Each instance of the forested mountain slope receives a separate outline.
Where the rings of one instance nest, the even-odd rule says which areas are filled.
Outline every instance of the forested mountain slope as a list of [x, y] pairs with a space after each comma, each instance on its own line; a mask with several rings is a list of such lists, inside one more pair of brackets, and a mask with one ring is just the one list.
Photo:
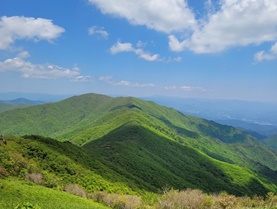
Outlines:
[[55, 103], [34, 106], [28, 108], [4, 112], [0, 114], [0, 133], [7, 135], [14, 135], [37, 134], [52, 137], [61, 141], [69, 141], [86, 149], [94, 159], [109, 168], [124, 179], [128, 179], [142, 190], [157, 191], [165, 187], [172, 187], [180, 189], [187, 188], [200, 188], [208, 192], [225, 191], [236, 194], [265, 194], [268, 190], [276, 191], [277, 173], [277, 157], [275, 153], [255, 138], [232, 127], [218, 124], [213, 122], [183, 114], [173, 109], [161, 106], [154, 103], [130, 97], [118, 97], [114, 98], [95, 94], [88, 94], [74, 97]]

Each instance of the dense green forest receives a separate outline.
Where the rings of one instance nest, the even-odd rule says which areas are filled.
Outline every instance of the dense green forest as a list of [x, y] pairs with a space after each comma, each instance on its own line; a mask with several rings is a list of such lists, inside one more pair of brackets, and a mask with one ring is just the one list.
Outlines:
[[[23, 201], [30, 202], [42, 206], [43, 201], [38, 198], [30, 199], [28, 193], [37, 190], [47, 193], [54, 189], [61, 198], [67, 198], [65, 191], [102, 203], [110, 207], [119, 208], [118, 204], [127, 206], [131, 200], [136, 203], [131, 208], [145, 207], [172, 208], [164, 206], [167, 198], [180, 195], [198, 195], [204, 198], [203, 202], [212, 209], [212, 204], [219, 204], [215, 194], [224, 199], [242, 197], [237, 202], [248, 196], [248, 202], [254, 201], [253, 207], [269, 205], [269, 199], [273, 201], [275, 197], [273, 193], [277, 193], [277, 154], [261, 141], [232, 127], [218, 124], [214, 122], [183, 114], [173, 109], [161, 106], [154, 103], [130, 97], [111, 97], [93, 94], [88, 94], [69, 98], [60, 102], [33, 106], [25, 108], [6, 111], [0, 113], [0, 133], [4, 135], [7, 144], [1, 142], [0, 147], [0, 185], [1, 193], [7, 193], [7, 198], [13, 194], [12, 190], [21, 191], [9, 207], [15, 207]], [[83, 201], [84, 206], [79, 208], [88, 208], [93, 203]], [[93, 205], [94, 209], [104, 207], [100, 205]], [[73, 196], [72, 201], [81, 201]], [[0, 206], [8, 204], [6, 199]], [[206, 203], [207, 198], [211, 198], [210, 203]], [[22, 189], [24, 185], [28, 185], [27, 189]], [[261, 198], [255, 202], [257, 195]], [[107, 203], [109, 198], [115, 200]], [[39, 187], [44, 189], [34, 189]]]
[[4, 112], [5, 111], [14, 109], [23, 108], [30, 106], [29, 104], [11, 104], [4, 102], [0, 102], [0, 112]]

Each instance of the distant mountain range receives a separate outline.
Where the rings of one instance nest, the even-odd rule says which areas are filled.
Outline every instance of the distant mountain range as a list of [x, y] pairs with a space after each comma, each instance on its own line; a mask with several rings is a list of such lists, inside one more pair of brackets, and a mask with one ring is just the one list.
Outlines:
[[184, 113], [211, 120], [215, 121], [222, 124], [229, 125], [239, 128], [248, 132], [257, 132], [256, 136], [260, 135], [259, 137], [263, 139], [269, 136], [277, 134], [277, 103], [270, 103], [254, 102], [246, 101], [226, 100], [204, 99], [185, 98], [163, 97], [155, 96], [157, 97], [150, 97], [144, 98], [155, 102], [159, 104], [174, 108]]
[[42, 101], [37, 101], [31, 100], [24, 98], [16, 98], [18, 99], [8, 100], [0, 100], [0, 103], [4, 103], [16, 105], [14, 104], [26, 104], [33, 105], [42, 104], [46, 103]]
[[0, 100], [4, 101], [15, 100], [19, 98], [24, 98], [28, 100], [35, 101], [52, 102], [56, 102], [67, 98], [74, 95], [54, 95], [50, 94], [32, 93], [23, 93], [17, 92], [1, 93], [0, 91]]
[[[247, 194], [252, 195], [256, 194], [263, 195], [270, 191], [277, 192], [277, 154], [258, 139], [235, 128], [192, 116], [186, 115], [177, 110], [159, 105], [155, 103], [131, 97], [112, 97], [94, 94], [79, 95], [58, 102], [32, 106], [22, 109], [17, 109], [0, 113], [0, 133], [4, 135], [40, 135], [54, 138], [62, 142], [67, 141], [83, 148], [93, 160], [110, 169], [109, 173], [101, 169], [96, 172], [104, 178], [114, 182], [117, 177], [124, 185], [129, 185], [130, 189], [136, 191], [145, 191], [158, 192], [164, 189], [173, 187], [177, 189], [196, 188], [208, 192], [226, 191], [233, 194], [240, 195]], [[44, 151], [38, 151], [39, 156]]]
[[23, 98], [17, 98], [19, 99], [7, 100], [0, 100], [0, 112], [1, 112], [14, 109], [23, 108], [33, 105], [43, 104], [46, 102], [40, 101], [36, 101], [30, 100]]
[[[268, 103], [244, 101], [230, 100], [203, 99], [191, 98], [179, 98], [171, 97], [153, 96], [143, 98], [141, 99], [152, 101], [162, 105], [176, 109], [184, 113], [215, 121], [222, 124], [233, 126], [252, 134], [256, 137], [263, 139], [273, 135], [277, 135], [277, 120], [275, 116], [277, 113], [277, 103]], [[45, 94], [23, 93], [13, 93], [0, 93], [0, 111], [8, 110], [16, 107], [7, 104], [3, 105], [3, 102], [11, 104], [18, 104], [17, 108], [26, 107], [26, 104], [32, 105], [60, 101], [73, 95], [55, 95]]]

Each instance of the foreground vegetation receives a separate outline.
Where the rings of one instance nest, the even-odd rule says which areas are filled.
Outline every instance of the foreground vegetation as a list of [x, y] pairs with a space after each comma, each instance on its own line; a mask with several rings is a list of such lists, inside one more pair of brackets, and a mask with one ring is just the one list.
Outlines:
[[68, 193], [33, 184], [33, 183], [18, 179], [19, 178], [10, 178], [6, 179], [0, 179], [0, 192], [1, 196], [0, 203], [0, 209], [23, 209], [27, 208], [40, 209], [86, 209], [106, 209], [107, 207], [84, 198], [79, 197]]
[[[6, 137], [7, 144], [0, 144], [0, 191], [1, 197], [0, 204], [0, 208], [11, 209], [23, 209], [27, 208], [40, 209], [60, 208], [63, 209], [74, 208], [78, 209], [95, 208], [104, 209], [104, 205], [109, 208], [122, 209], [134, 209], [138, 208], [159, 209], [187, 208], [194, 209], [222, 209], [253, 208], [262, 209], [277, 208], [277, 196], [272, 193], [265, 194], [261, 196], [254, 195], [255, 191], [254, 189], [252, 197], [244, 196], [239, 197], [222, 192], [208, 194], [196, 189], [179, 190], [167, 189], [165, 186], [159, 193], [155, 193], [139, 189], [136, 184], [129, 182], [121, 176], [119, 176], [111, 170], [92, 158], [85, 152], [70, 143], [63, 143], [47, 138], [36, 136], [27, 136], [23, 138], [17, 137]], [[95, 170], [109, 173], [106, 179], [96, 173]], [[212, 181], [210, 185], [214, 185]]]
[[83, 193], [84, 197], [79, 197], [78, 194], [72, 195], [70, 193], [79, 191], [77, 185], [73, 190], [69, 190], [65, 192], [55, 189], [51, 189], [41, 186], [35, 184], [22, 179], [14, 178], [0, 179], [0, 192], [1, 196], [0, 203], [0, 208], [7, 209], [23, 209], [27, 208], [34, 209], [74, 209], [106, 209], [110, 208], [117, 209], [277, 209], [277, 196], [271, 193], [264, 197], [254, 196], [250, 198], [249, 196], [237, 197], [223, 192], [218, 194], [206, 194], [199, 190], [192, 190], [190, 189], [182, 191], [172, 190], [167, 190], [161, 195], [148, 193], [140, 196], [136, 195], [132, 195], [114, 194], [103, 192]]

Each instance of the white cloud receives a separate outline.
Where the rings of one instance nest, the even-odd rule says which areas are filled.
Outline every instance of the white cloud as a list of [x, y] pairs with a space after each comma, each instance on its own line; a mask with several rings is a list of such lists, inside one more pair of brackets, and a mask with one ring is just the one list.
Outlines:
[[126, 81], [125, 80], [119, 81], [114, 81], [111, 76], [101, 76], [103, 77], [99, 77], [98, 80], [99, 80], [114, 86], [118, 86], [133, 87], [141, 88], [150, 87], [155, 87], [155, 84], [151, 83], [142, 83]]
[[71, 79], [71, 81], [76, 82], [83, 82], [81, 83], [93, 82], [95, 78], [92, 76], [84, 76], [81, 75], [77, 76], [72, 78], [74, 79]]
[[187, 91], [202, 91], [203, 92], [207, 90], [201, 87], [187, 86], [182, 86], [178, 88], [182, 89], [180, 90]]
[[113, 55], [114, 54], [125, 52], [133, 52], [135, 50], [132, 45], [131, 43], [125, 43], [117, 42], [117, 43], [113, 45], [110, 49], [110, 51]]
[[141, 83], [137, 82], [129, 81], [124, 80], [118, 81], [113, 80], [112, 76], [105, 76], [101, 77], [98, 77], [98, 80], [107, 84], [114, 86], [118, 86], [130, 88], [134, 88], [157, 89], [169, 91], [174, 92], [203, 92], [208, 91], [204, 88], [195, 86], [180, 86], [174, 85], [170, 86], [166, 85], [160, 85], [153, 83]]
[[182, 58], [180, 57], [167, 57], [169, 58], [162, 57], [161, 58], [159, 54], [153, 54], [153, 55], [145, 51], [141, 48], [146, 46], [146, 44], [139, 41], [136, 45], [136, 47], [132, 47], [134, 46], [130, 43], [122, 43], [118, 41], [117, 43], [113, 45], [110, 49], [110, 53], [115, 54], [127, 52], [131, 52], [135, 53], [139, 57], [145, 60], [150, 61], [164, 62], [167, 63], [174, 62], [178, 62], [182, 61]]
[[199, 20], [198, 27], [197, 26], [191, 36], [180, 41], [173, 35], [169, 35], [169, 45], [171, 50], [176, 51], [181, 51], [187, 49], [197, 53], [215, 53], [223, 51], [231, 47], [238, 46], [245, 46], [253, 44], [260, 44], [266, 42], [277, 41], [277, 1], [265, 0], [222, 0], [220, 10], [210, 13], [208, 19]]
[[130, 43], [125, 43], [117, 42], [117, 43], [113, 45], [110, 49], [110, 52], [113, 54], [121, 53], [126, 52], [132, 52], [139, 56], [141, 58], [148, 61], [159, 61], [159, 55], [157, 54], [152, 55], [146, 52], [142, 49], [140, 48], [136, 48]]
[[93, 36], [94, 35], [98, 35], [103, 38], [106, 39], [108, 38], [109, 34], [104, 28], [105, 27], [92, 26], [94, 27], [90, 27], [88, 31], [89, 35]]
[[180, 42], [174, 35], [171, 35], [167, 38], [169, 38], [169, 46], [172, 51], [179, 52], [183, 51], [184, 49], [187, 45], [187, 41]]
[[180, 90], [189, 92], [194, 91], [199, 91], [203, 92], [207, 90], [201, 87], [189, 86], [163, 86], [162, 88], [166, 90]]
[[[152, 29], [163, 32], [169, 33], [169, 48], [173, 51], [180, 52], [184, 50], [189, 50], [195, 53], [216, 53], [221, 52], [230, 48], [239, 46], [258, 45], [267, 42], [277, 42], [277, 0], [221, 0], [217, 1], [209, 0], [205, 1], [205, 10], [201, 15], [203, 16], [196, 15], [188, 5], [186, 0], [166, 0], [162, 1], [156, 0], [116, 0], [118, 1], [108, 0], [104, 1], [100, 0], [88, 0], [88, 2], [98, 7], [103, 14], [109, 14], [118, 17], [127, 19], [131, 24], [138, 25], [144, 25]], [[133, 45], [121, 45], [118, 43], [111, 51], [112, 53], [127, 52], [127, 50], [134, 52], [142, 58], [152, 61], [159, 59], [157, 56], [146, 54], [142, 52], [135, 52]], [[255, 56], [266, 57], [263, 59], [273, 59], [271, 52], [269, 54], [262, 51]], [[140, 44], [136, 47], [141, 49]]]
[[156, 0], [105, 0], [88, 0], [88, 2], [96, 6], [100, 9], [102, 13], [112, 15], [118, 17], [127, 19], [131, 24], [136, 25], [144, 25], [151, 29], [159, 31], [168, 33], [174, 31], [181, 31], [181, 30], [194, 28], [196, 23], [194, 15], [187, 5], [186, 1], [182, 0], [162, 0], [164, 1]]
[[114, 81], [112, 77], [113, 76], [101, 76], [103, 77], [98, 77], [98, 80], [113, 86], [119, 86], [135, 88], [155, 88], [170, 91], [177, 91], [196, 92], [203, 92], [208, 91], [204, 88], [195, 86], [180, 86], [174, 85], [170, 86], [164, 85], [160, 85], [153, 83], [143, 83], [128, 81], [124, 80], [118, 81]]
[[157, 54], [151, 55], [148, 53], [144, 52], [144, 50], [140, 49], [136, 49], [134, 52], [141, 58], [148, 61], [158, 61], [159, 59], [159, 55]]
[[73, 69], [69, 69], [65, 68], [55, 65], [50, 65], [34, 64], [28, 61], [24, 60], [24, 59], [28, 53], [24, 52], [25, 53], [20, 53], [17, 57], [5, 60], [6, 61], [0, 62], [0, 72], [12, 72], [20, 74], [25, 78], [32, 78], [49, 79], [62, 78], [62, 77], [74, 79], [81, 75], [80, 74], [79, 69], [75, 67]]
[[9, 48], [16, 40], [21, 39], [33, 40], [34, 41], [46, 40], [50, 42], [58, 37], [65, 31], [63, 28], [53, 24], [52, 20], [40, 18], [14, 16], [10, 17], [4, 16], [0, 18], [0, 50], [4, 50]]
[[260, 61], [266, 60], [270, 60], [277, 59], [277, 41], [271, 48], [269, 52], [267, 53], [264, 51], [257, 52], [254, 57], [255, 61], [262, 62]]
[[126, 81], [121, 81], [119, 82], [113, 82], [112, 85], [117, 86], [121, 86], [136, 87], [142, 88], [149, 87], [154, 87], [156, 86], [152, 83], [141, 83]]

